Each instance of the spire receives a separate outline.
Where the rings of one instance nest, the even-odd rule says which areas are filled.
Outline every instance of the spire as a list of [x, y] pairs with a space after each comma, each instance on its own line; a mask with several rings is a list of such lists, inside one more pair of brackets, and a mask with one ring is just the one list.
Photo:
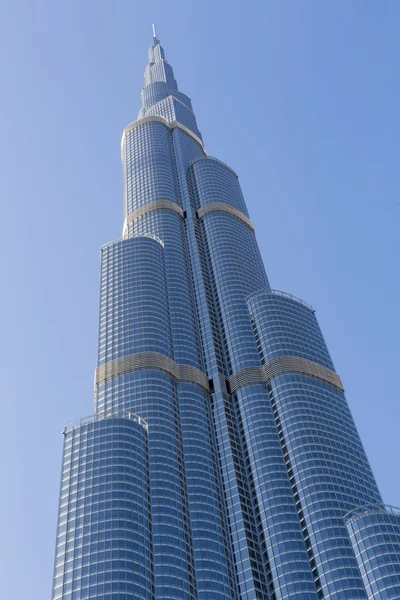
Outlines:
[[152, 24], [153, 40], [153, 47], [160, 43], [157, 37], [156, 32], [156, 28], [154, 23]]

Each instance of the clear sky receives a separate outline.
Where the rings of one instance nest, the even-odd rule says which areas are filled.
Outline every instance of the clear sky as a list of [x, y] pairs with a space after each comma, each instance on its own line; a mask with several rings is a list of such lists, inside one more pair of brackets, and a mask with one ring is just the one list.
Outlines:
[[273, 1], [191, 0], [140, 2], [132, 0], [0, 0], [0, 197], [1, 293], [0, 297], [2, 392], [0, 531], [0, 596], [12, 600], [42, 600], [50, 596], [62, 443], [63, 424], [93, 413], [93, 377], [96, 360], [99, 288], [99, 246], [122, 234], [122, 191], [120, 139], [123, 128], [137, 117], [144, 72], [153, 21], [182, 91], [191, 97], [208, 152], [232, 166], [239, 175], [272, 286], [296, 295], [311, 303], [315, 308], [385, 501], [400, 506], [399, 457], [399, 232], [400, 210], [399, 153], [400, 128], [399, 107], [399, 33], [400, 7], [398, 0]]

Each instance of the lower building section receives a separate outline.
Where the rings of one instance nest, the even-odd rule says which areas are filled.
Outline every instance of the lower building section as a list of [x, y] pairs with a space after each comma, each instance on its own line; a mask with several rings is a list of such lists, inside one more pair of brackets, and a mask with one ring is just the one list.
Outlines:
[[[336, 374], [314, 312], [310, 306], [286, 294], [265, 290], [249, 297], [248, 304], [270, 400], [288, 472], [318, 595], [325, 600], [367, 598], [364, 586], [343, 519], [346, 513], [362, 504], [381, 501], [379, 492], [344, 395], [340, 380]], [[268, 368], [278, 360], [280, 368]]]
[[56, 548], [53, 594], [53, 600], [154, 600], [155, 596], [153, 567], [147, 425], [143, 420], [129, 413], [119, 413], [104, 417], [95, 416], [68, 427], [64, 430], [64, 449]]
[[275, 377], [270, 385], [270, 398], [285, 454], [286, 463], [291, 476], [291, 481], [305, 540], [307, 545], [319, 596], [325, 600], [347, 599], [352, 600], [366, 598], [365, 590], [342, 517], [357, 505], [380, 498], [373, 477], [363, 463], [363, 450], [342, 393], [324, 383], [312, 378], [295, 374]]
[[400, 596], [400, 509], [380, 504], [361, 506], [345, 516], [345, 521], [350, 538], [367, 594], [368, 600], [398, 600]]
[[[96, 415], [66, 428], [52, 600], [398, 600], [400, 596], [400, 512], [384, 507], [344, 395], [342, 382], [336, 372], [312, 308], [291, 296], [270, 290], [260, 267], [251, 274], [236, 267], [235, 252], [255, 254], [254, 235], [247, 225], [233, 214], [203, 214], [209, 250], [217, 254], [212, 272], [219, 275], [202, 300], [219, 299], [211, 319], [202, 323], [203, 338], [209, 346], [207, 374], [197, 354], [198, 339], [194, 339], [191, 310], [185, 314], [179, 309], [186, 299], [178, 282], [182, 254], [170, 250], [178, 246], [145, 233], [106, 245], [102, 248], [99, 354], [95, 383]], [[229, 242], [225, 255], [218, 247], [223, 231]], [[241, 228], [246, 228], [245, 244], [236, 248]], [[241, 283], [238, 294], [232, 282], [234, 274]], [[263, 291], [245, 296], [260, 283]], [[191, 351], [184, 340], [192, 338]], [[179, 257], [172, 277], [174, 257]], [[165, 215], [157, 224], [170, 221]]]
[[292, 491], [272, 410], [267, 391], [263, 385], [251, 385], [239, 390], [236, 395], [242, 424], [250, 471], [255, 490], [255, 499], [261, 519], [261, 524], [267, 552], [268, 567], [272, 589], [275, 600], [316, 600], [317, 597]]
[[[174, 359], [168, 290], [165, 266], [164, 243], [151, 235], [142, 235], [113, 243], [103, 248], [102, 259], [100, 340], [104, 350], [99, 351], [98, 373], [103, 375], [97, 379], [96, 408], [98, 414], [111, 414], [117, 411], [129, 411], [142, 417], [148, 425], [148, 443], [156, 600], [197, 600], [195, 567], [182, 439], [181, 421], [178, 394], [178, 381], [179, 369]], [[109, 361], [103, 362], [103, 356], [112, 359], [112, 368]]]
[[226, 513], [228, 520], [232, 543], [233, 554], [240, 600], [275, 600], [272, 594], [269, 573], [266, 563], [266, 550], [260, 523], [260, 515], [255, 511], [254, 498], [254, 491], [251, 484], [251, 478], [241, 440], [238, 417], [230, 395], [220, 391], [213, 394], [213, 411], [219, 460], [222, 471]]
[[130, 411], [141, 416], [148, 424], [148, 440], [153, 536], [155, 580], [157, 600], [192, 600], [197, 598], [195, 571], [182, 441], [177, 384], [173, 377], [166, 373], [155, 369], [145, 369], [124, 373], [107, 381], [98, 388], [97, 409], [100, 413], [109, 414], [117, 410]]
[[178, 392], [186, 477], [195, 563], [198, 594], [198, 600], [238, 600], [237, 587], [231, 552], [231, 543], [225, 509], [224, 497], [219, 469], [214, 430], [212, 420], [210, 396], [196, 385], [182, 382], [178, 387]]

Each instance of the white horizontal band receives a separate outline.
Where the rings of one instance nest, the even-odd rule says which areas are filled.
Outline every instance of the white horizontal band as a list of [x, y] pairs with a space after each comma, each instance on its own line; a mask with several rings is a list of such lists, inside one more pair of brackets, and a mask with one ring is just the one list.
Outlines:
[[157, 200], [152, 202], [145, 204], [134, 211], [128, 214], [124, 221], [123, 230], [122, 236], [125, 237], [128, 233], [128, 228], [131, 223], [148, 213], [156, 210], [163, 209], [169, 210], [175, 212], [183, 218], [184, 212], [182, 208], [175, 202], [168, 200]]
[[248, 227], [254, 231], [254, 227], [250, 219], [243, 213], [237, 209], [223, 202], [213, 202], [205, 205], [199, 208], [197, 212], [198, 216], [200, 219], [211, 213], [218, 212], [225, 212], [230, 214], [234, 216], [244, 222]]
[[182, 124], [177, 121], [170, 122], [163, 118], [159, 116], [148, 116], [141, 119], [132, 123], [126, 127], [122, 135], [121, 144], [121, 158], [124, 163], [124, 154], [126, 139], [128, 134], [135, 129], [141, 126], [145, 125], [149, 123], [159, 123], [165, 126], [170, 130], [177, 128], [181, 130], [188, 135], [198, 143], [201, 147], [205, 155], [207, 153], [201, 139], [188, 128]]
[[144, 369], [158, 369], [166, 372], [178, 381], [185, 381], [199, 385], [208, 392], [210, 391], [209, 381], [207, 375], [199, 369], [190, 365], [178, 364], [171, 358], [157, 352], [143, 352], [129, 355], [118, 358], [108, 362], [98, 367], [95, 373], [95, 388], [103, 383], [108, 379], [126, 372]]
[[313, 361], [299, 357], [286, 356], [275, 358], [261, 366], [249, 367], [231, 375], [229, 379], [230, 390], [232, 393], [241, 388], [249, 385], [258, 384], [266, 384], [274, 377], [285, 374], [296, 373], [307, 375], [313, 377], [331, 385], [343, 392], [344, 390], [340, 377], [337, 373]]

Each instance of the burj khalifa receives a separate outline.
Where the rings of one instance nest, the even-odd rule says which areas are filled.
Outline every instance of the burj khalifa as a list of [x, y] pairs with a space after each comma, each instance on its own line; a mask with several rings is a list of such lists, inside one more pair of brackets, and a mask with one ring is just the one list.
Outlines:
[[52, 600], [375, 600], [400, 598], [400, 510], [384, 505], [347, 403], [341, 378], [336, 372], [312, 306], [292, 295], [271, 289], [256, 240], [254, 223], [250, 218], [235, 170], [206, 152], [189, 97], [181, 91], [154, 30], [138, 118], [124, 129], [121, 145], [124, 194], [123, 236], [101, 247], [101, 264], [98, 360], [95, 376], [95, 413], [64, 428], [64, 445]]

